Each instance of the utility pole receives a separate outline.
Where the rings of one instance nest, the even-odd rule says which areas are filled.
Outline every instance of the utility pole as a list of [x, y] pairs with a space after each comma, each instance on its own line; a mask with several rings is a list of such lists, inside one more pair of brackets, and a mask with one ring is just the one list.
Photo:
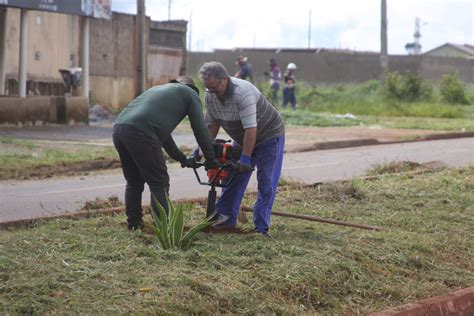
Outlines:
[[136, 96], [140, 95], [144, 90], [144, 81], [145, 57], [144, 59], [145, 45], [145, 0], [137, 0], [137, 14], [136, 18], [137, 22], [137, 32], [136, 36], [137, 40], [137, 51], [136, 84]]
[[21, 9], [20, 14], [20, 43], [19, 66], [19, 97], [26, 97], [27, 87], [26, 82], [27, 84], [27, 54], [28, 32], [28, 9]]
[[173, 0], [168, 0], [168, 20], [171, 20], [170, 15], [171, 17], [171, 1]]
[[192, 50], [192, 9], [190, 13], [189, 24], [188, 24], [189, 26], [188, 28], [189, 32], [188, 49], [188, 51], [190, 51]]
[[385, 76], [385, 75], [388, 65], [388, 57], [387, 36], [387, 11], [386, 0], [381, 0], [381, 47], [380, 60], [380, 64], [382, 68], [382, 79], [384, 82]]
[[309, 11], [309, 18], [308, 35], [308, 49], [312, 48], [311, 47], [311, 18], [312, 12], [310, 8]]
[[6, 43], [5, 45], [6, 37], [6, 8], [2, 7], [0, 7], [0, 95], [4, 95], [5, 93], [5, 55]]
[[420, 40], [421, 36], [420, 27], [420, 19], [421, 18], [417, 17], [415, 19], [415, 24], [414, 43], [414, 55], [420, 55], [421, 53], [421, 47]]
[[89, 35], [90, 27], [90, 18], [87, 16], [81, 16], [82, 27], [81, 42], [82, 42], [81, 49], [81, 56], [82, 78], [82, 93], [83, 97], [89, 98], [89, 83], [90, 83], [89, 79], [90, 71], [89, 62], [90, 54], [89, 47], [89, 43], [90, 33]]

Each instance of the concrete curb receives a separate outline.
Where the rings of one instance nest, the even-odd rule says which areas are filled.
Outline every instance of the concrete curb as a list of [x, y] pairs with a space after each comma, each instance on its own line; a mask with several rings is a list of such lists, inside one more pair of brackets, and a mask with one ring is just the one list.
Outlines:
[[471, 287], [452, 292], [446, 295], [434, 297], [426, 299], [377, 312], [369, 314], [369, 316], [429, 316], [445, 316], [449, 315], [466, 316], [474, 315], [474, 287]]
[[381, 141], [375, 138], [367, 138], [333, 141], [321, 142], [317, 142], [311, 145], [296, 147], [292, 149], [284, 151], [287, 153], [292, 153], [322, 150], [336, 149], [352, 147], [356, 147], [378, 145], [405, 143], [448, 139], [465, 138], [474, 137], [474, 132], [454, 132], [452, 133], [432, 134], [426, 135], [416, 139], [410, 140]]

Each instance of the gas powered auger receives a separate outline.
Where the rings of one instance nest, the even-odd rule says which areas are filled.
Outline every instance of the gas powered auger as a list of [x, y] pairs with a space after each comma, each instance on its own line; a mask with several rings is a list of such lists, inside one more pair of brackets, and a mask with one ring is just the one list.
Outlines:
[[[232, 145], [230, 140], [226, 141], [221, 139], [215, 139], [212, 145], [215, 155], [219, 162], [219, 166], [207, 170], [208, 181], [206, 183], [200, 179], [197, 169], [205, 164], [197, 161], [193, 169], [198, 181], [201, 185], [207, 185], [211, 187], [208, 194], [208, 201], [206, 213], [206, 218], [213, 216], [213, 220], [217, 218], [215, 212], [216, 192], [215, 188], [219, 187], [223, 188], [228, 186], [233, 180], [237, 172], [237, 161], [240, 154]], [[311, 221], [340, 225], [378, 231], [382, 229], [378, 227], [362, 224], [354, 223], [299, 214], [285, 213], [287, 212], [272, 211], [272, 215], [275, 215]], [[246, 207], [242, 207], [243, 211], [253, 212], [253, 209]]]
[[207, 185], [211, 187], [208, 194], [208, 200], [206, 214], [206, 218], [212, 216], [215, 210], [216, 194], [215, 187], [220, 187], [222, 188], [227, 186], [231, 183], [235, 176], [235, 172], [230, 175], [229, 171], [236, 168], [236, 152], [233, 147], [230, 140], [226, 141], [221, 139], [215, 139], [212, 145], [216, 158], [220, 162], [217, 167], [207, 170], [208, 182], [202, 181], [197, 171], [197, 169], [205, 164], [197, 161], [195, 169], [193, 168], [195, 174], [198, 181], [201, 185]]

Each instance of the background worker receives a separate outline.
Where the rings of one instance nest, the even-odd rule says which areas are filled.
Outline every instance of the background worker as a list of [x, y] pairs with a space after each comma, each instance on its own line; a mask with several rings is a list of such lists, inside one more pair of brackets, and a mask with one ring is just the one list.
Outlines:
[[237, 174], [229, 186], [223, 189], [221, 196], [216, 204], [216, 210], [218, 214], [217, 222], [223, 227], [232, 227], [236, 225], [242, 199], [252, 173], [252, 168], [257, 167], [258, 196], [254, 206], [254, 217], [255, 231], [268, 236], [271, 212], [276, 193], [282, 166], [285, 137], [285, 129], [283, 120], [278, 111], [253, 84], [247, 81], [229, 76], [225, 67], [220, 62], [210, 62], [204, 64], [200, 69], [198, 74], [207, 89], [205, 96], [207, 113], [205, 121], [209, 129], [211, 138], [215, 138], [221, 126], [226, 132], [243, 151], [237, 164]]
[[278, 101], [278, 96], [280, 85], [281, 75], [281, 71], [279, 67], [274, 58], [271, 58], [269, 62], [270, 64], [270, 73], [268, 74], [270, 78], [270, 86], [272, 93], [272, 97], [273, 105], [276, 106], [279, 104]]
[[285, 86], [283, 90], [283, 108], [286, 108], [287, 104], [290, 103], [294, 111], [296, 108], [296, 94], [295, 87], [296, 89], [295, 82], [295, 72], [297, 68], [295, 64], [293, 63], [289, 63], [285, 72], [284, 77]]
[[[162, 150], [163, 147], [170, 157], [180, 162], [182, 167], [193, 167], [195, 163], [194, 158], [187, 158], [178, 148], [170, 133], [187, 115], [196, 139], [203, 152], [207, 167], [213, 167], [217, 165], [208, 132], [203, 119], [202, 104], [198, 95], [199, 91], [195, 86], [193, 80], [187, 77], [179, 77], [167, 84], [153, 87], [144, 92], [131, 102], [120, 114], [116, 120], [113, 131], [113, 141], [120, 158], [124, 176], [126, 180], [125, 203], [128, 227], [131, 230], [143, 227], [142, 216], [142, 195], [145, 181], [148, 185], [151, 193], [164, 208], [168, 209], [167, 197], [169, 192], [169, 177]], [[150, 204], [154, 205], [153, 196]]]
[[239, 79], [247, 80], [252, 82], [253, 76], [253, 72], [251, 64], [248, 63], [248, 58], [241, 55], [237, 58], [236, 63], [239, 67], [240, 68], [235, 75], [236, 78], [241, 78]]

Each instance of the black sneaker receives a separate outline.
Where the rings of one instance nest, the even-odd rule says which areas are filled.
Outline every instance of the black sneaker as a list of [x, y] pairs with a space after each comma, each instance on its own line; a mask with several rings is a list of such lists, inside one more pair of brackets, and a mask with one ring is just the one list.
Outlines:
[[127, 223], [127, 226], [128, 230], [132, 231], [137, 230], [141, 230], [144, 226], [143, 222], [139, 222], [137, 223]]
[[272, 239], [274, 238], [267, 232], [263, 231], [255, 231], [255, 235], [256, 233], [259, 237], [260, 236]]

